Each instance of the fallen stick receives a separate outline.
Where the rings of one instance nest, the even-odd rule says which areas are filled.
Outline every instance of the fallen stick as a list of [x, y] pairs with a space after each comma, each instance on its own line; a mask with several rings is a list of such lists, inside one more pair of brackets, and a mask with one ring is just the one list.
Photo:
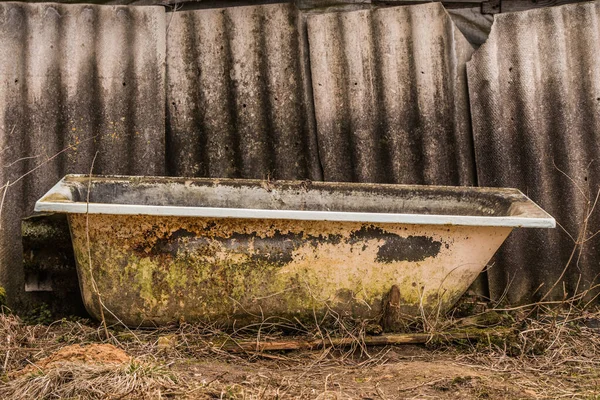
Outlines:
[[[362, 343], [367, 346], [379, 346], [409, 344], [423, 344], [431, 342], [450, 342], [458, 340], [483, 340], [492, 337], [503, 337], [510, 333], [509, 329], [492, 329], [473, 330], [431, 334], [421, 333], [393, 334], [386, 334], [375, 336], [365, 336]], [[348, 347], [358, 342], [353, 338], [334, 338], [336, 337], [325, 340], [312, 340], [296, 339], [264, 341], [236, 341], [229, 339], [219, 346], [219, 349], [232, 353], [251, 352], [280, 351], [293, 350], [313, 350], [331, 347]]]

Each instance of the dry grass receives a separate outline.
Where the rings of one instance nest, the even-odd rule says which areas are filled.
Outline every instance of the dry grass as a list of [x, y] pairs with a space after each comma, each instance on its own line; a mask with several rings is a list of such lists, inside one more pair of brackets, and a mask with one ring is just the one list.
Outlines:
[[164, 367], [132, 361], [123, 365], [111, 363], [97, 363], [65, 362], [48, 369], [23, 375], [9, 381], [5, 385], [0, 387], [0, 396], [6, 397], [17, 400], [22, 399], [58, 399], [71, 398], [94, 399], [119, 398], [141, 398], [145, 397], [154, 398], [176, 392], [180, 385], [175, 375]]
[[[110, 338], [106, 340], [103, 325], [80, 322], [61, 321], [48, 326], [24, 324], [16, 315], [0, 314], [0, 364], [4, 377], [0, 386], [0, 396], [7, 398], [207, 398], [247, 399], [294, 398], [404, 398], [432, 396], [436, 398], [576, 398], [597, 399], [600, 387], [600, 310], [582, 310], [568, 302], [559, 307], [539, 305], [499, 311], [488, 311], [477, 318], [439, 320], [435, 329], [439, 331], [445, 327], [472, 326], [474, 320], [503, 326], [508, 334], [502, 337], [492, 336], [487, 340], [436, 341], [420, 347], [368, 347], [363, 344], [369, 324], [338, 320], [342, 325], [333, 330], [296, 326], [295, 336], [290, 336], [291, 323], [275, 321], [227, 333], [214, 326], [185, 324], [175, 327], [153, 330], [130, 330], [119, 327], [109, 327]], [[69, 362], [56, 364], [48, 369], [42, 360], [70, 344], [110, 343], [133, 357], [130, 362], [120, 364]], [[355, 341], [348, 346], [335, 346], [313, 351], [267, 352], [244, 351], [233, 354], [224, 350], [224, 344], [239, 341], [289, 340], [300, 336], [304, 339], [317, 338], [352, 337]], [[29, 374], [15, 374], [25, 367]]]
[[515, 319], [512, 325], [514, 333], [504, 340], [493, 343], [479, 343], [462, 352], [456, 351], [456, 361], [467, 366], [472, 366], [494, 372], [507, 374], [515, 385], [527, 392], [536, 394], [535, 398], [586, 398], [595, 399], [600, 398], [600, 311], [576, 311], [571, 307], [560, 307], [536, 306], [537, 310], [528, 317], [529, 309], [519, 310], [512, 314]]

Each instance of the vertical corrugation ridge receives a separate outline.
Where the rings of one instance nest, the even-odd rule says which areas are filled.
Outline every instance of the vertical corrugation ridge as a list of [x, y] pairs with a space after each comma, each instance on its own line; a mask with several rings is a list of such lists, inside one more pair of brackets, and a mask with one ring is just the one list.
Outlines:
[[[301, 170], [304, 176], [320, 179], [320, 174], [312, 174], [313, 167], [309, 164], [304, 167], [302, 157], [294, 159], [289, 159], [288, 155], [292, 153], [301, 155], [314, 154], [316, 159], [316, 151], [311, 153], [311, 142], [315, 142], [314, 127], [310, 127], [310, 120], [314, 118], [311, 114], [310, 104], [313, 100], [305, 94], [306, 87], [306, 72], [308, 60], [304, 58], [306, 44], [301, 38], [300, 16], [298, 12], [282, 13], [273, 8], [265, 8], [263, 12], [263, 24], [265, 31], [263, 36], [264, 46], [268, 51], [269, 57], [263, 57], [266, 69], [267, 86], [269, 103], [269, 125], [268, 132], [275, 163], [272, 167], [282, 176], [295, 177]], [[284, 48], [299, 49], [293, 58], [278, 49]], [[306, 132], [313, 132], [304, 139], [298, 136], [297, 127]], [[289, 108], [298, 108], [300, 112], [289, 114]], [[286, 71], [298, 71], [290, 77]]]
[[574, 239], [584, 240], [600, 228], [600, 221], [596, 211], [592, 214], [585, 234], [581, 235], [585, 219], [600, 187], [600, 166], [598, 162], [600, 134], [598, 116], [600, 104], [600, 60], [597, 18], [600, 9], [598, 3], [584, 3], [518, 13], [502, 14], [497, 17], [488, 41], [479, 49], [468, 66], [468, 74], [478, 177], [480, 186], [506, 186], [519, 188], [553, 215], [564, 229], [518, 231], [512, 234], [497, 256], [494, 268], [489, 270], [491, 297], [500, 298], [508, 285], [508, 300], [514, 303], [525, 303], [543, 298], [563, 274], [562, 279], [548, 298], [562, 299], [590, 287], [598, 274], [600, 261], [597, 251], [599, 236], [588, 241], [576, 251], [573, 261], [568, 262], [575, 245]]
[[[138, 146], [135, 131], [137, 115], [127, 111], [135, 109], [135, 104], [140, 100], [136, 94], [137, 86], [135, 78], [135, 50], [139, 45], [137, 36], [135, 35], [135, 31], [131, 29], [127, 29], [125, 35], [125, 47], [124, 54], [130, 54], [134, 57], [128, 57], [123, 68], [123, 75], [122, 88], [125, 99], [124, 98], [123, 110], [127, 113], [124, 118], [121, 117], [124, 127], [126, 148], [129, 152], [129, 157], [127, 167], [128, 170], [135, 171], [137, 160], [130, 155], [135, 154], [143, 154], [143, 149]], [[129, 12], [129, 9], [125, 8], [121, 10], [125, 23], [132, 24], [132, 17]]]
[[[238, 134], [240, 149], [241, 164], [240, 177], [266, 178], [272, 175], [269, 165], [273, 155], [269, 153], [267, 149], [269, 145], [265, 136], [267, 115], [266, 104], [267, 100], [263, 90], [263, 85], [266, 77], [261, 77], [260, 65], [262, 60], [259, 54], [260, 17], [262, 13], [260, 8], [253, 7], [248, 9], [229, 8], [225, 11], [230, 24], [225, 28], [229, 30], [232, 62], [229, 74], [234, 104], [231, 110], [235, 115], [236, 123], [233, 130]], [[218, 132], [206, 132], [210, 135], [218, 135]], [[204, 90], [211, 90], [210, 84]]]
[[18, 154], [27, 154], [25, 146], [29, 143], [22, 140], [12, 140], [16, 137], [22, 138], [28, 130], [24, 123], [17, 124], [12, 115], [16, 113], [21, 114], [26, 112], [27, 102], [27, 88], [24, 78], [27, 68], [29, 42], [28, 37], [28, 15], [24, 5], [15, 4], [12, 8], [0, 4], [0, 69], [4, 74], [0, 83], [0, 104], [4, 105], [0, 111], [0, 178], [3, 185], [13, 181], [12, 189], [6, 192], [0, 216], [0, 285], [4, 286], [8, 294], [17, 293], [20, 289], [19, 283], [23, 283], [24, 271], [20, 268], [15, 270], [10, 268], [12, 260], [19, 260], [19, 251], [15, 244], [20, 235], [20, 227], [13, 222], [14, 218], [20, 216], [21, 208], [20, 202], [27, 194], [25, 185], [21, 182], [16, 182], [17, 178], [25, 173], [27, 165], [13, 155]]
[[452, 62], [450, 59], [452, 73], [458, 78], [454, 81], [453, 94], [454, 113], [453, 116], [455, 129], [457, 133], [454, 137], [455, 143], [458, 177], [460, 184], [467, 186], [476, 183], [476, 172], [474, 148], [472, 134], [468, 89], [467, 83], [466, 64], [470, 59], [473, 52], [472, 48], [467, 40], [455, 25], [447, 24], [448, 36], [452, 36], [452, 40], [461, 44], [453, 47], [454, 53]]
[[[383, 165], [391, 165], [392, 159], [389, 149], [389, 145], [386, 145], [386, 133], [389, 129], [389, 122], [384, 116], [386, 115], [385, 106], [385, 101], [383, 101], [384, 106], [381, 108], [375, 106], [372, 110], [376, 122], [375, 131], [375, 139], [378, 144], [376, 150], [376, 156], [379, 161], [377, 168]], [[378, 99], [384, 99], [386, 95], [385, 91], [386, 83], [384, 80], [384, 57], [381, 51], [374, 54], [373, 70], [374, 72], [374, 88], [373, 93], [375, 102]], [[372, 48], [381, 49], [384, 45], [380, 31], [383, 24], [377, 18], [373, 17], [370, 20], [370, 30], [369, 34], [372, 42]], [[381, 182], [392, 182], [395, 180], [387, 174], [393, 174], [392, 171], [381, 171], [377, 170], [377, 175], [381, 177]], [[394, 75], [391, 79], [398, 79]]]
[[[234, 177], [292, 179], [321, 179], [315, 136], [310, 98], [306, 92], [307, 85], [305, 41], [300, 39], [301, 22], [298, 10], [291, 3], [178, 12], [170, 15], [171, 21], [168, 32], [167, 82], [169, 170], [169, 174], [188, 176]], [[194, 19], [197, 32], [191, 32], [186, 27], [188, 19]], [[195, 59], [199, 68], [182, 63], [180, 59]]]
[[458, 31], [440, 3], [414, 6], [310, 15], [308, 21], [310, 56], [320, 156], [325, 180], [460, 185], [474, 185], [474, 164], [466, 93], [465, 64], [472, 51], [471, 47]]
[[[345, 87], [340, 83], [346, 80], [346, 70], [339, 70], [337, 74], [328, 73], [327, 69], [329, 65], [337, 66], [345, 64], [343, 54], [338, 49], [343, 48], [344, 38], [341, 15], [336, 14], [328, 18], [323, 18], [311, 16], [307, 17], [307, 25], [309, 48], [309, 53], [312, 81], [315, 114], [324, 113], [332, 117], [325, 120], [316, 118], [316, 130], [327, 130], [328, 135], [317, 135], [319, 149], [326, 148], [336, 148], [338, 152], [327, 158], [320, 157], [323, 173], [323, 178], [327, 181], [346, 181], [354, 179], [354, 159], [352, 151], [349, 123], [349, 116], [346, 112], [349, 108]], [[346, 160], [346, 169], [336, 160], [336, 155], [350, 155]], [[342, 92], [345, 94], [334, 98], [328, 95], [332, 92]], [[312, 58], [315, 51], [322, 55], [323, 60]], [[313, 24], [317, 25], [319, 30], [311, 28]]]
[[94, 171], [98, 173], [164, 175], [164, 91], [165, 15], [163, 9], [154, 7], [134, 8], [117, 6], [0, 3], [0, 171], [0, 186], [11, 181], [2, 210], [2, 233], [0, 241], [0, 285], [6, 287], [13, 305], [26, 300], [23, 291], [22, 252], [20, 238], [21, 218], [33, 212], [33, 203], [66, 173], [88, 173], [95, 155]]
[[[577, 44], [588, 49], [584, 53], [584, 61], [580, 65], [580, 74], [582, 78], [577, 84], [576, 88], [581, 110], [580, 119], [589, 123], [590, 129], [585, 130], [585, 136], [581, 141], [587, 153], [585, 160], [594, 160], [593, 164], [597, 164], [600, 151], [600, 143], [597, 136], [600, 131], [600, 66], [598, 62], [598, 54], [600, 54], [600, 28], [598, 24], [598, 19], [600, 7], [598, 3], [588, 4], [590, 12], [586, 12], [582, 9], [570, 15], [565, 22], [565, 26], [570, 26], [574, 24], [574, 20], [585, 19], [585, 25], [590, 27], [591, 34], [578, 30], [570, 34], [571, 40], [582, 34], [587, 34]], [[593, 284], [600, 274], [600, 268], [598, 268], [597, 243], [592, 241], [589, 246], [582, 254], [580, 265], [591, 266], [596, 266], [596, 268], [577, 268], [575, 274], [571, 273], [569, 280], [571, 292], [574, 290], [575, 279], [579, 277], [578, 272], [581, 273], [583, 286], [588, 287]], [[591, 176], [599, 167], [590, 168], [586, 164], [583, 176], [579, 176], [579, 182], [584, 186], [589, 198], [594, 199], [598, 190], [598, 179]], [[600, 225], [600, 217], [597, 212], [591, 214], [589, 224], [591, 233], [595, 232]], [[588, 64], [593, 66], [589, 70], [585, 68]], [[579, 60], [573, 59], [575, 63]]]
[[[371, 27], [372, 16], [370, 12], [363, 12], [359, 13], [342, 13], [343, 26], [344, 48], [350, 50], [343, 53], [348, 72], [346, 90], [346, 97], [349, 101], [349, 119], [351, 126], [347, 133], [354, 138], [351, 142], [354, 164], [354, 179], [360, 181], [368, 181], [381, 176], [379, 163], [372, 162], [378, 159], [379, 142], [378, 137], [375, 87], [377, 77], [373, 74], [376, 54], [376, 50], [373, 45]], [[359, 57], [351, 56], [358, 53]]]
[[318, 138], [316, 134], [316, 123], [314, 107], [314, 98], [312, 85], [309, 50], [309, 42], [307, 24], [307, 15], [304, 13], [299, 13], [296, 22], [296, 26], [299, 33], [298, 38], [300, 50], [300, 57], [297, 58], [298, 67], [301, 71], [303, 86], [302, 100], [306, 108], [305, 111], [306, 118], [304, 120], [307, 131], [312, 133], [305, 142], [303, 151], [307, 154], [315, 155], [316, 161], [309, 163], [309, 167], [308, 175], [316, 180], [323, 180], [323, 169], [320, 158], [318, 156]]
[[[229, 157], [233, 167], [223, 170], [213, 167], [213, 165], [219, 166], [218, 161], [212, 157], [214, 151], [208, 151], [205, 161], [210, 167], [210, 177], [241, 177], [244, 166], [241, 133], [238, 129], [239, 121], [236, 98], [236, 82], [231, 78], [234, 66], [234, 51], [232, 47], [234, 32], [228, 28], [234, 24], [226, 10], [222, 10], [223, 17], [223, 32], [220, 37], [214, 40], [202, 42], [203, 45], [214, 47], [214, 43], [221, 43], [221, 49], [225, 48], [227, 56], [224, 61], [223, 76], [218, 76], [219, 71], [213, 71], [209, 74], [204, 74], [203, 86], [199, 90], [203, 91], [217, 81], [221, 81], [221, 90], [226, 90], [221, 94], [227, 99], [225, 109], [216, 106], [211, 102], [203, 103], [203, 113], [209, 113], [227, 126], [226, 130], [228, 134], [224, 136], [220, 129], [207, 128], [205, 134], [213, 144], [212, 150], [219, 148], [229, 149]], [[202, 61], [205, 65], [213, 61], [209, 54], [202, 57]], [[201, 114], [197, 117], [203, 122], [210, 119]], [[180, 164], [185, 164], [184, 158], [176, 157]], [[204, 14], [198, 13], [196, 16], [200, 21]], [[212, 91], [206, 91], [205, 97], [209, 95]], [[210, 29], [210, 24], [205, 28]]]
[[[278, 153], [278, 150], [283, 150], [285, 145], [284, 135], [286, 133], [284, 129], [277, 129], [277, 133], [274, 132], [276, 121], [274, 118], [274, 106], [278, 100], [273, 93], [273, 88], [274, 84], [272, 81], [277, 75], [277, 68], [272, 72], [270, 67], [272, 63], [279, 65], [281, 62], [282, 70], [286, 70], [285, 60], [276, 60], [277, 53], [272, 50], [278, 46], [271, 48], [269, 39], [276, 41], [279, 33], [279, 29], [275, 30], [271, 29], [274, 25], [279, 25], [284, 30], [286, 25], [290, 25], [287, 20], [283, 25], [277, 19], [278, 13], [274, 13], [273, 20], [269, 19], [267, 13], [264, 9], [257, 20], [257, 28], [254, 29], [254, 36], [253, 41], [258, 44], [256, 53], [260, 51], [259, 49], [265, 49], [272, 57], [259, 57], [258, 68], [259, 73], [258, 77], [263, 79], [265, 84], [258, 84], [258, 89], [259, 97], [263, 99], [262, 109], [267, 110], [265, 116], [264, 127], [260, 141], [264, 143], [264, 154], [271, 154], [274, 156], [267, 159], [260, 171], [269, 171], [268, 177], [276, 171], [281, 171], [282, 176], [286, 174], [285, 169], [286, 165], [281, 165], [281, 158]], [[265, 27], [264, 34], [262, 33], [261, 27]], [[293, 146], [293, 137], [289, 144]], [[293, 164], [289, 159], [287, 165]], [[281, 138], [283, 143], [278, 143]], [[283, 47], [293, 47], [288, 45]]]

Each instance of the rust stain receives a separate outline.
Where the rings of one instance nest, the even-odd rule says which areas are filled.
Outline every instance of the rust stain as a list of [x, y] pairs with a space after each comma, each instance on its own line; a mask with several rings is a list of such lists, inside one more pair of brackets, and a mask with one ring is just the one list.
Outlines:
[[[347, 222], [228, 219], [143, 216], [89, 215], [89, 226], [84, 215], [70, 215], [69, 219], [85, 304], [92, 315], [99, 315], [97, 298], [91, 290], [90, 270], [94, 276], [105, 305], [128, 325], [150, 325], [176, 322], [182, 318], [188, 321], [207, 320], [230, 324], [250, 323], [271, 316], [296, 318], [308, 323], [314, 320], [313, 309], [320, 315], [330, 308], [355, 318], [380, 318], [384, 296], [394, 284], [400, 289], [400, 310], [406, 314], [418, 314], [420, 302], [429, 311], [450, 306], [464, 292], [511, 230], [506, 228], [428, 226]], [[89, 231], [92, 266], [88, 265], [86, 226]], [[478, 241], [478, 250], [472, 251], [473, 243]], [[468, 261], [461, 258], [466, 251]]]

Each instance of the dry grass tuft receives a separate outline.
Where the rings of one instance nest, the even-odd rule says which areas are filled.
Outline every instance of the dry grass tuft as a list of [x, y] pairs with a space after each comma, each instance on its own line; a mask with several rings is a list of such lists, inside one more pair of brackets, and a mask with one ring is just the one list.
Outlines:
[[38, 325], [30, 326], [23, 324], [19, 318], [12, 315], [0, 314], [0, 337], [5, 337], [5, 342], [0, 345], [0, 354], [4, 355], [4, 382], [0, 381], [0, 397], [12, 399], [47, 399], [70, 398], [95, 399], [118, 398], [158, 398], [186, 387], [175, 374], [165, 367], [152, 361], [141, 360], [130, 356], [125, 351], [110, 344], [64, 344], [79, 340], [85, 343], [93, 335], [99, 335], [100, 331], [84, 329], [84, 325], [63, 321], [47, 327]]
[[98, 329], [92, 327], [81, 322], [58, 321], [47, 326], [43, 325], [29, 325], [23, 322], [18, 316], [0, 311], [0, 375], [22, 368], [32, 360], [40, 359], [49, 355], [66, 345], [73, 344], [82, 344], [98, 342]]
[[109, 344], [91, 344], [82, 346], [78, 344], [63, 347], [53, 354], [27, 366], [9, 375], [10, 378], [15, 378], [26, 375], [35, 374], [39, 372], [43, 373], [63, 364], [73, 364], [77, 363], [84, 364], [122, 364], [130, 362], [132, 359], [126, 352]]
[[135, 361], [131, 361], [124, 364], [118, 363], [97, 363], [71, 362], [56, 363], [50, 368], [29, 372], [9, 381], [4, 385], [0, 386], [0, 396], [16, 400], [25, 399], [49, 399], [72, 398], [98, 399], [115, 398], [156, 398], [178, 390], [180, 386], [177, 377], [163, 367]]

